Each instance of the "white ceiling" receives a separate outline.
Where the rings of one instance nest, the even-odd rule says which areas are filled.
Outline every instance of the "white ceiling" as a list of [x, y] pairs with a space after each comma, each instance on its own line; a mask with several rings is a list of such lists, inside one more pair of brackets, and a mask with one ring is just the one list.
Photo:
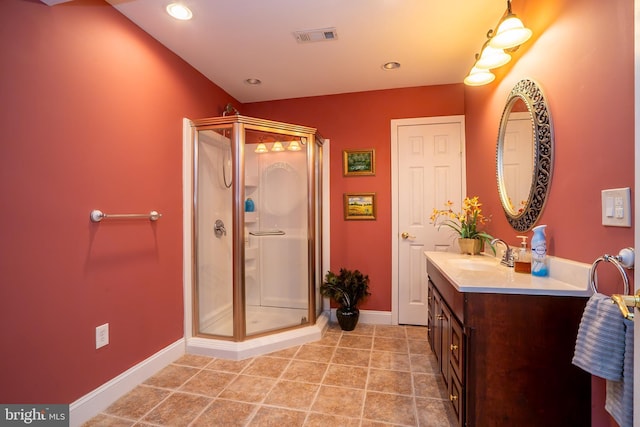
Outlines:
[[[170, 0], [106, 0], [144, 30], [242, 103], [362, 91], [441, 84], [460, 83], [474, 62], [474, 54], [480, 50], [488, 30], [496, 25], [506, 8], [505, 0], [182, 0], [195, 15], [191, 21], [178, 21], [168, 15], [164, 9]], [[337, 40], [303, 44], [296, 41], [294, 31], [320, 29], [335, 27], [338, 35]], [[382, 69], [382, 64], [389, 61], [401, 62], [401, 69], [387, 71]], [[253, 86], [244, 82], [248, 77], [262, 80], [262, 85]]]

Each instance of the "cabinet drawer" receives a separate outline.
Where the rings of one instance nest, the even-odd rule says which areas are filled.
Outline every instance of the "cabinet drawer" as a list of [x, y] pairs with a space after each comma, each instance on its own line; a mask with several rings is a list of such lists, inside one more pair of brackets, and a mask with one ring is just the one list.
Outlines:
[[450, 324], [450, 332], [449, 349], [449, 356], [451, 367], [459, 379], [464, 383], [464, 359], [465, 343], [462, 325], [451, 315]]
[[463, 395], [462, 386], [459, 379], [452, 370], [449, 377], [448, 386], [448, 391], [449, 397], [458, 426], [462, 426], [463, 424]]

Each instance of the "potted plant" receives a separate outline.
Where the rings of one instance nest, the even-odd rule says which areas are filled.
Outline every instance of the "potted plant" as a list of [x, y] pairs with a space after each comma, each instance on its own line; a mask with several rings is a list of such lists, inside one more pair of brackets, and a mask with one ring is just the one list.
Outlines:
[[329, 298], [338, 304], [336, 315], [341, 329], [347, 331], [352, 331], [355, 327], [359, 318], [359, 310], [357, 306], [360, 301], [370, 295], [369, 288], [369, 279], [368, 275], [364, 275], [358, 270], [348, 270], [342, 267], [338, 275], [330, 271], [325, 275], [325, 279], [320, 287], [320, 291], [322, 295]]
[[490, 219], [482, 214], [481, 204], [477, 195], [471, 198], [467, 197], [463, 200], [462, 210], [458, 213], [454, 212], [452, 208], [454, 202], [446, 201], [444, 210], [439, 210], [435, 208], [430, 218], [433, 224], [438, 226], [438, 229], [444, 225], [454, 230], [459, 236], [458, 242], [462, 253], [475, 254], [479, 254], [486, 242], [495, 255], [495, 249], [491, 244], [493, 237], [487, 233], [478, 229], [478, 226], [486, 224]]

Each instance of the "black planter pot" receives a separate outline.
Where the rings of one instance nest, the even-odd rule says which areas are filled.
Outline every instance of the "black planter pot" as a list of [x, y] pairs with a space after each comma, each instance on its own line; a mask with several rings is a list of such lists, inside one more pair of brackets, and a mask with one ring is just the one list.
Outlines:
[[355, 307], [340, 307], [336, 309], [336, 314], [338, 322], [342, 330], [346, 331], [350, 331], [354, 330], [357, 324], [359, 317], [359, 309]]

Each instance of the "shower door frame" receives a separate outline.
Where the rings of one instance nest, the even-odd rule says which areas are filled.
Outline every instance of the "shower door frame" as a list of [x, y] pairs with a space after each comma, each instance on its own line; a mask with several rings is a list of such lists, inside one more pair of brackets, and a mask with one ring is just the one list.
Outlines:
[[[322, 268], [323, 242], [322, 207], [322, 147], [324, 141], [315, 128], [237, 115], [193, 120], [193, 158], [192, 189], [196, 189], [198, 131], [232, 127], [230, 140], [232, 157], [233, 193], [232, 213], [233, 221], [232, 229], [233, 247], [232, 275], [233, 289], [233, 336], [224, 336], [205, 333], [198, 330], [200, 326], [197, 281], [197, 238], [196, 234], [197, 214], [197, 200], [193, 196], [192, 217], [192, 285], [192, 335], [196, 337], [205, 337], [238, 342], [315, 324], [320, 313], [316, 305], [316, 295], [321, 278], [316, 267]], [[245, 136], [247, 130], [267, 132], [306, 138], [307, 162], [307, 259], [308, 323], [285, 327], [250, 335], [246, 334], [246, 299], [244, 230], [245, 218], [244, 211], [245, 189]]]

